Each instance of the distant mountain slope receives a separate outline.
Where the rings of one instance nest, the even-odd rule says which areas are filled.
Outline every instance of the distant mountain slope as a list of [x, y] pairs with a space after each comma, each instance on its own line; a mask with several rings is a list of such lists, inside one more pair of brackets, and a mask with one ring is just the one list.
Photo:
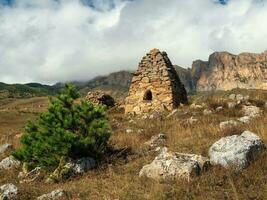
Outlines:
[[44, 85], [38, 83], [20, 84], [7, 84], [0, 82], [0, 98], [21, 98], [37, 96], [44, 96], [56, 94], [58, 90], [57, 89], [57, 88], [52, 86]]
[[[189, 94], [198, 91], [223, 90], [230, 90], [235, 88], [252, 89], [262, 89], [267, 90], [267, 51], [261, 54], [249, 53], [243, 53], [238, 55], [234, 55], [227, 52], [216, 52], [210, 55], [208, 61], [197, 60], [192, 63], [192, 68], [183, 68], [176, 65], [174, 66], [181, 80]], [[103, 90], [117, 99], [123, 99], [127, 94], [132, 78], [132, 73], [129, 71], [121, 71], [108, 74], [110, 75], [96, 77], [88, 81], [76, 81], [72, 82], [79, 90], [81, 94], [85, 96], [89, 91], [96, 90]], [[14, 97], [18, 98], [21, 97], [44, 96], [57, 94], [60, 89], [64, 86], [64, 83], [58, 83], [52, 86], [39, 84], [40, 83], [18, 84], [6, 84], [0, 82], [0, 98]]]

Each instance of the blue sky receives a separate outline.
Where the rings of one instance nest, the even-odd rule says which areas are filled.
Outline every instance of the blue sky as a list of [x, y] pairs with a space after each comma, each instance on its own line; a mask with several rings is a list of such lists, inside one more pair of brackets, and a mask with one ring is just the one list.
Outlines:
[[215, 51], [227, 51], [237, 54], [244, 52], [254, 52], [259, 53], [267, 50], [267, 27], [262, 24], [267, 18], [266, 0], [167, 0], [72, 0], [13, 0], [13, 4], [10, 0], [1, 0], [0, 11], [0, 82], [22, 82], [39, 82], [52, 84], [59, 81], [76, 80], [87, 80], [97, 75], [102, 75], [124, 69], [135, 70], [143, 55], [152, 48], [158, 48], [167, 52], [173, 63], [185, 67], [190, 67], [193, 61], [197, 59], [207, 60], [209, 55]]

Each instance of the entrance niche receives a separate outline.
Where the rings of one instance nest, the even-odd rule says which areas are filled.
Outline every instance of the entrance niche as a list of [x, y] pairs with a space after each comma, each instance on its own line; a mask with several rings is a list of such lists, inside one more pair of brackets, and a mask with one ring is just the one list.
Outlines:
[[152, 101], [152, 97], [153, 98], [151, 90], [147, 90], [144, 95], [144, 96], [143, 100], [148, 101]]

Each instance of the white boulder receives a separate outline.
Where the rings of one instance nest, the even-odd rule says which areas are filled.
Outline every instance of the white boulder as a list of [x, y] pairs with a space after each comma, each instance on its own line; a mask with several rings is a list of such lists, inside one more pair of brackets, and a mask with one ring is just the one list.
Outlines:
[[162, 148], [160, 154], [154, 159], [152, 163], [149, 164], [144, 166], [139, 173], [139, 177], [144, 177], [151, 178], [157, 180], [167, 180], [184, 179], [189, 180], [193, 177], [200, 175], [201, 171], [205, 168], [206, 169], [209, 163], [207, 158], [197, 155], [168, 152], [167, 148], [165, 147], [166, 148]]
[[68, 196], [66, 192], [62, 189], [58, 189], [51, 192], [52, 193], [45, 194], [41, 196], [38, 197], [37, 200], [50, 200], [63, 199], [68, 198]]
[[0, 200], [13, 200], [17, 198], [18, 190], [18, 188], [13, 184], [4, 184], [6, 185], [2, 185], [0, 188]]
[[237, 120], [245, 124], [247, 124], [251, 122], [252, 119], [253, 121], [253, 117], [249, 116], [245, 116], [240, 118]]
[[252, 117], [258, 117], [261, 113], [261, 111], [259, 107], [255, 106], [243, 106], [242, 110], [244, 113], [244, 115]]
[[0, 162], [0, 170], [7, 170], [15, 168], [18, 168], [20, 165], [20, 161], [16, 160], [13, 156], [10, 156], [4, 159]]
[[221, 138], [220, 140], [216, 142], [210, 147], [209, 152], [210, 160], [211, 164], [216, 165], [220, 165], [226, 168], [232, 168], [238, 171], [247, 167], [259, 153], [263, 152], [266, 148], [263, 142], [256, 134], [249, 131], [245, 131], [240, 135], [235, 135]]

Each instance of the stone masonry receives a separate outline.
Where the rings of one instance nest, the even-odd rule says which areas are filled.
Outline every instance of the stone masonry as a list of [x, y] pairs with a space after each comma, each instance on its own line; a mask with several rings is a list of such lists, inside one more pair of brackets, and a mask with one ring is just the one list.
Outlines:
[[188, 102], [186, 90], [168, 57], [166, 52], [161, 52], [157, 49], [153, 49], [148, 53], [143, 58], [139, 64], [138, 70], [134, 73], [128, 96], [126, 97], [125, 104], [125, 113], [129, 113], [140, 114], [149, 112], [154, 111], [172, 110], [178, 107], [181, 103], [185, 104]]

